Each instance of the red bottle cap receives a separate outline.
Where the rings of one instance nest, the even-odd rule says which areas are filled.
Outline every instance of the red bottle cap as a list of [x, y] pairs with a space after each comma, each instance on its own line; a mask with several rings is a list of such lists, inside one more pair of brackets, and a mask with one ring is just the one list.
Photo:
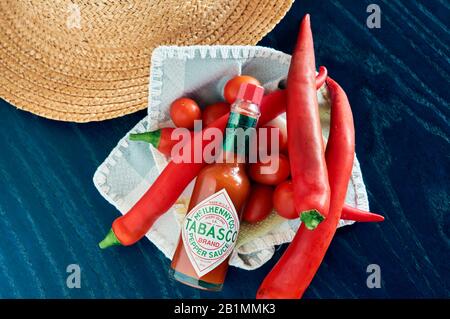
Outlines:
[[242, 83], [240, 86], [239, 91], [237, 97], [237, 99], [241, 99], [258, 105], [260, 104], [264, 94], [264, 88], [258, 85], [253, 84], [249, 83]]

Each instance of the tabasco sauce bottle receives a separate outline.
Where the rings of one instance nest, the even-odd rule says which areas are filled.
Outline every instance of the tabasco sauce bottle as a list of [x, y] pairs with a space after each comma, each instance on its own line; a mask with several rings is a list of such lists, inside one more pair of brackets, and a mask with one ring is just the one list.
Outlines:
[[[232, 106], [225, 134], [221, 155], [217, 157], [216, 162], [204, 168], [199, 174], [196, 181], [186, 216], [181, 226], [181, 235], [171, 265], [171, 274], [177, 280], [190, 286], [206, 290], [218, 291], [222, 288], [228, 267], [228, 261], [235, 245], [239, 230], [242, 209], [250, 190], [250, 183], [245, 171], [245, 163], [249, 134], [253, 134], [259, 115], [259, 107], [264, 91], [262, 87], [256, 85], [244, 83], [240, 88], [236, 101]], [[246, 139], [242, 139], [244, 130]]]

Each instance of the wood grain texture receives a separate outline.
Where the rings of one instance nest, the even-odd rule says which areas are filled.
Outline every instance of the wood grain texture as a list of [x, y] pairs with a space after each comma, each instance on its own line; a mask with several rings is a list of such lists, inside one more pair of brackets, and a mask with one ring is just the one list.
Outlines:
[[[305, 298], [415, 298], [450, 297], [450, 217], [449, 213], [450, 165], [449, 151], [450, 81], [450, 5], [445, 0], [407, 1], [297, 0], [286, 18], [260, 43], [288, 53], [292, 52], [300, 19], [307, 12], [311, 13], [315, 42], [317, 63], [328, 67], [330, 73], [346, 90], [353, 107], [356, 126], [356, 148], [368, 190], [372, 210], [384, 214], [387, 220], [381, 224], [360, 224], [339, 230], [324, 261]], [[146, 114], [142, 112], [114, 120], [80, 125], [47, 120], [18, 110], [1, 100], [0, 120], [0, 297], [57, 298], [253, 298], [260, 282], [282, 253], [285, 247], [279, 249], [272, 260], [260, 269], [251, 272], [230, 268], [227, 283], [221, 293], [202, 292], [180, 285], [168, 279], [169, 261], [147, 240], [132, 247], [99, 251], [97, 243], [119, 213], [98, 194], [91, 181], [94, 171], [121, 137]], [[381, 29], [367, 29], [366, 24], [366, 6], [371, 3], [379, 4], [383, 13]], [[382, 288], [369, 290], [366, 285], [366, 266], [373, 263], [381, 265]], [[73, 263], [79, 264], [82, 270], [81, 289], [67, 289], [66, 284], [66, 266]]]

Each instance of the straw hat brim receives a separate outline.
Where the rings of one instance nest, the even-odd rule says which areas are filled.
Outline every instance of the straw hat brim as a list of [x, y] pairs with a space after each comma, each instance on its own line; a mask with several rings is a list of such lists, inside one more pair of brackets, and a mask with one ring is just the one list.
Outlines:
[[[88, 43], [92, 40], [83, 33], [83, 28], [74, 30], [54, 30], [56, 25], [42, 23], [41, 18], [35, 11], [31, 15], [28, 8], [18, 1], [10, 0], [1, 0], [0, 8], [0, 97], [19, 108], [50, 119], [78, 122], [97, 121], [114, 118], [138, 111], [147, 107], [150, 54], [157, 45], [235, 44], [254, 45], [278, 23], [290, 8], [293, 0], [232, 0], [220, 10], [221, 14], [208, 21], [204, 27], [208, 33], [194, 30], [183, 35], [176, 28], [172, 30], [169, 24], [166, 31], [171, 35], [165, 37], [156, 35], [149, 40], [138, 41], [134, 38], [126, 39], [113, 37], [125, 26], [118, 25], [111, 29], [111, 36], [106, 42]], [[51, 17], [52, 12], [59, 10], [72, 2], [63, 0], [30, 0], [42, 6], [44, 2], [59, 4], [43, 13], [44, 18]], [[128, 21], [125, 27], [133, 34], [138, 34], [140, 25], [132, 25], [133, 15], [125, 20], [121, 14], [119, 21]], [[88, 6], [81, 9], [83, 22], [89, 27], [92, 16]], [[139, 20], [144, 13], [137, 3], [133, 20]], [[56, 24], [62, 24], [56, 13], [51, 19]], [[116, 12], [112, 9], [106, 10], [107, 18]], [[108, 30], [104, 29], [100, 34], [107, 36]], [[79, 0], [80, 4], [87, 0]]]

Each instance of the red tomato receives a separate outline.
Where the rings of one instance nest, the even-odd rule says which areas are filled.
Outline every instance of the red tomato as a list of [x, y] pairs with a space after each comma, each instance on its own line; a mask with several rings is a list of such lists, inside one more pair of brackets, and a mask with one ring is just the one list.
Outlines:
[[280, 151], [284, 152], [287, 151], [288, 146], [287, 145], [288, 141], [287, 130], [287, 125], [286, 120], [280, 117], [277, 117], [265, 125], [275, 126], [274, 127], [279, 127], [281, 137], [280, 142]]
[[274, 188], [270, 186], [259, 184], [253, 184], [246, 204], [244, 209], [243, 216], [243, 220], [250, 223], [255, 223], [263, 220], [272, 212], [273, 206], [273, 198]]
[[228, 103], [224, 102], [220, 102], [208, 106], [203, 110], [202, 114], [203, 126], [205, 127], [217, 119], [226, 114], [230, 111], [230, 106]]
[[282, 183], [277, 186], [274, 192], [273, 197], [274, 208], [277, 213], [281, 216], [288, 219], [294, 219], [299, 217], [299, 213], [296, 213], [294, 202], [293, 186], [291, 181], [289, 180]]
[[224, 88], [224, 97], [227, 102], [231, 104], [235, 101], [241, 84], [244, 83], [251, 83], [257, 85], [261, 85], [259, 81], [253, 77], [245, 75], [241, 75], [233, 78], [229, 80], [226, 84]]
[[250, 164], [249, 171], [249, 175], [251, 179], [259, 183], [267, 185], [277, 185], [287, 179], [290, 173], [289, 159], [285, 155], [281, 154], [276, 155], [272, 153], [271, 160], [266, 163], [259, 162]]
[[268, 152], [266, 153], [270, 154], [271, 150], [272, 140], [271, 130], [276, 129], [278, 140], [278, 149], [281, 153], [287, 149], [287, 135], [285, 134], [285, 130], [282, 129], [274, 125], [265, 125], [260, 127], [261, 130], [261, 128], [265, 128], [267, 129], [266, 136], [266, 141], [263, 141], [261, 137], [263, 135], [258, 135], [258, 147], [261, 148], [267, 148]]
[[177, 127], [181, 127], [190, 129], [194, 129], [194, 120], [201, 120], [201, 110], [197, 103], [193, 100], [188, 98], [179, 98], [172, 103], [170, 109], [170, 115], [172, 120]]

